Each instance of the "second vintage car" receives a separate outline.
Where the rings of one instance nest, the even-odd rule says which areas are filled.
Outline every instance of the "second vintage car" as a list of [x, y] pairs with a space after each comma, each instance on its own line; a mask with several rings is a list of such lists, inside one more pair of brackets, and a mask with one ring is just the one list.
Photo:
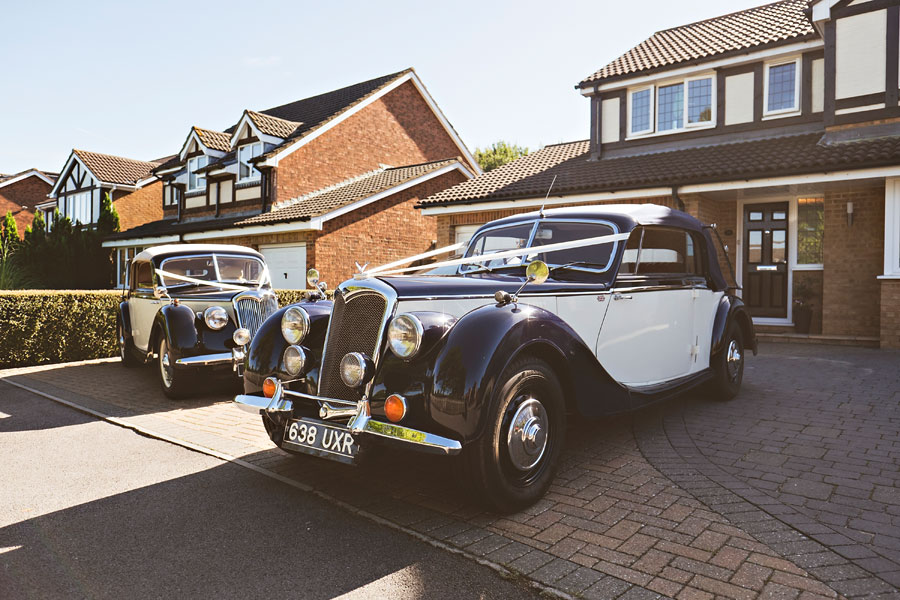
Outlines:
[[[688, 214], [656, 205], [611, 205], [550, 210], [508, 217], [483, 225], [472, 237], [462, 258], [432, 265], [434, 276], [409, 275], [395, 263], [364, 272], [337, 287], [333, 302], [315, 298], [280, 310], [263, 324], [245, 356], [244, 393], [234, 399], [242, 408], [260, 413], [271, 440], [285, 450], [353, 463], [370, 444], [388, 443], [419, 451], [456, 455], [476, 491], [493, 507], [502, 511], [517, 510], [538, 500], [550, 485], [562, 453], [569, 415], [603, 416], [628, 411], [702, 384], [721, 399], [730, 399], [740, 390], [746, 350], [756, 351], [756, 335], [747, 309], [725, 284], [709, 229]], [[453, 275], [436, 275], [451, 266]]]
[[192, 391], [194, 380], [201, 369], [229, 373], [236, 361], [243, 365], [243, 350], [263, 322], [278, 309], [277, 295], [270, 288], [268, 273], [263, 256], [250, 248], [233, 245], [170, 244], [150, 248], [136, 255], [129, 267], [129, 286], [119, 307], [117, 334], [121, 360], [128, 367], [155, 360], [162, 391], [171, 398], [182, 397]]

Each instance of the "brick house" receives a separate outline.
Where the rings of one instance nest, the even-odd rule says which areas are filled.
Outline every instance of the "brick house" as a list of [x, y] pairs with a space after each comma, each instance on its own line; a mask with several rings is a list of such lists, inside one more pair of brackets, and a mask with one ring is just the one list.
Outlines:
[[47, 201], [47, 195], [55, 183], [58, 174], [45, 172], [35, 169], [29, 169], [13, 175], [0, 175], [0, 219], [10, 211], [15, 220], [20, 238], [24, 236], [25, 228], [31, 225], [38, 206]]
[[221, 132], [192, 126], [177, 156], [153, 170], [163, 181], [158, 201], [163, 218], [111, 237], [103, 245], [116, 249], [117, 259], [123, 266], [138, 248], [169, 242], [211, 241], [252, 246], [265, 255], [277, 287], [304, 288], [306, 268], [316, 267], [334, 284], [352, 275], [354, 261], [378, 263], [425, 250], [436, 238], [436, 223], [413, 208], [421, 199], [481, 173], [475, 160], [412, 69], [399, 72], [266, 110], [244, 110], [235, 124]]
[[60, 215], [69, 218], [72, 222], [90, 226], [96, 223], [100, 213], [101, 199], [108, 192], [120, 217], [120, 229], [129, 229], [146, 222], [158, 219], [162, 216], [162, 209], [156, 201], [162, 189], [162, 183], [151, 171], [169, 158], [153, 161], [145, 161], [81, 150], [73, 148], [58, 178], [42, 204], [37, 207], [44, 212], [46, 222], [51, 226], [54, 211], [59, 210]]
[[657, 33], [575, 86], [590, 102], [589, 139], [551, 146], [428, 198], [419, 205], [425, 215], [437, 218], [439, 245], [467, 238], [477, 225], [497, 217], [541, 207], [555, 177], [546, 205], [651, 202], [685, 210], [716, 228], [727, 247], [737, 282], [760, 330], [789, 337], [793, 334], [797, 299], [813, 305], [812, 333], [834, 342], [900, 347], [900, 107], [898, 103], [900, 0], [785, 0]]

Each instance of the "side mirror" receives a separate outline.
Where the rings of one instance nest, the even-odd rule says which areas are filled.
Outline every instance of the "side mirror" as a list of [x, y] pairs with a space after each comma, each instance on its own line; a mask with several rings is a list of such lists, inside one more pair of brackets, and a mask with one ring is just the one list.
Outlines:
[[548, 278], [550, 273], [549, 268], [543, 261], [535, 260], [529, 263], [526, 269], [526, 278], [531, 282], [537, 284], [543, 284]]
[[160, 285], [154, 288], [153, 294], [156, 299], [161, 299], [168, 296], [167, 290], [164, 286]]
[[322, 281], [317, 284], [318, 289], [323, 293], [326, 291], [327, 287], [327, 283], [323, 281]]
[[307, 271], [307, 282], [310, 288], [316, 288], [319, 281], [320, 275], [317, 269], [312, 268]]

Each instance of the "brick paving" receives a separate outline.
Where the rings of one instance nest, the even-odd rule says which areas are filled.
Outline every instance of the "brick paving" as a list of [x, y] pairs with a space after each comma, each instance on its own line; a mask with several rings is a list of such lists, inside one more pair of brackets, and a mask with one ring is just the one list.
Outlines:
[[544, 500], [520, 513], [502, 516], [483, 511], [456, 481], [449, 461], [436, 457], [388, 452], [357, 469], [313, 458], [289, 456], [271, 445], [258, 419], [228, 404], [229, 386], [211, 381], [204, 396], [176, 403], [163, 398], [151, 369], [128, 370], [110, 361], [4, 371], [0, 376], [137, 426], [232, 456], [293, 480], [356, 511], [361, 511], [503, 567], [561, 593], [582, 598], [622, 598], [733, 599], [900, 598], [900, 411], [900, 352], [773, 343], [747, 362], [744, 391], [733, 402], [719, 403], [694, 394], [627, 416], [573, 424], [559, 475]]

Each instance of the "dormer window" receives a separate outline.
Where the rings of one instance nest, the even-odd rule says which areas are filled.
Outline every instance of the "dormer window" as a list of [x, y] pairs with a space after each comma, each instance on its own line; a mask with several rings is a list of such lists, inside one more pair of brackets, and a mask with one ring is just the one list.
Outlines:
[[799, 59], [793, 59], [789, 61], [775, 62], [766, 65], [765, 82], [765, 96], [766, 102], [765, 115], [785, 115], [799, 111], [799, 75], [800, 71], [798, 67]]
[[188, 160], [189, 181], [188, 182], [188, 191], [202, 190], [206, 188], [206, 177], [201, 174], [196, 173], [197, 170], [208, 165], [209, 160], [209, 156], [197, 156]]
[[672, 133], [691, 128], [713, 127], [714, 123], [714, 89], [713, 78], [710, 74], [656, 86], [649, 86], [630, 90], [628, 97], [629, 121], [629, 136], [652, 134]]
[[239, 174], [239, 181], [255, 180], [260, 178], [260, 173], [251, 162], [251, 159], [262, 155], [263, 145], [260, 141], [239, 147], [238, 152]]

